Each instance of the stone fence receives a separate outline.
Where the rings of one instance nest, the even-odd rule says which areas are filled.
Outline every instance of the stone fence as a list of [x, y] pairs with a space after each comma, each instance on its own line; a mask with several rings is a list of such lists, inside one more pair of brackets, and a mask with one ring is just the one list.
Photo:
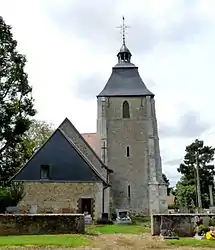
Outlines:
[[174, 232], [180, 237], [192, 237], [194, 233], [193, 228], [194, 228], [194, 224], [195, 216], [199, 216], [203, 219], [203, 223], [207, 228], [210, 218], [215, 216], [215, 214], [153, 214], [151, 217], [151, 231], [152, 235], [156, 236], [157, 235], [161, 235], [165, 236], [165, 233], [168, 231]]
[[81, 234], [85, 233], [85, 223], [83, 214], [0, 214], [0, 235], [21, 235], [25, 234], [25, 235], [48, 234], [65, 234], [76, 233]]

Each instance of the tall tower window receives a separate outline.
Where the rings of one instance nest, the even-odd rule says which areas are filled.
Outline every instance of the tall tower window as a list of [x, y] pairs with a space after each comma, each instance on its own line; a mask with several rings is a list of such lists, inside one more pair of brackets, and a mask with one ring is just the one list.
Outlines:
[[130, 185], [128, 185], [128, 197], [130, 200], [131, 194]]
[[124, 101], [123, 104], [123, 118], [130, 118], [130, 112], [129, 103], [126, 101]]
[[126, 151], [126, 156], [129, 157], [130, 157], [130, 150], [129, 146], [127, 146]]

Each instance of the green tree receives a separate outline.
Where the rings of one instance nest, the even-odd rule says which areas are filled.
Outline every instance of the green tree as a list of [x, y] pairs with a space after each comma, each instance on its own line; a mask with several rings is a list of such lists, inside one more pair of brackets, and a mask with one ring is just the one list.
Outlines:
[[[179, 165], [178, 172], [182, 174], [180, 182], [176, 187], [176, 200], [179, 202], [190, 197], [196, 206], [197, 206], [196, 181], [196, 164], [198, 161], [199, 167], [199, 172], [201, 191], [202, 204], [204, 208], [209, 208], [209, 185], [212, 185], [214, 190], [214, 182], [213, 177], [215, 173], [215, 168], [211, 163], [214, 159], [215, 148], [209, 146], [205, 146], [203, 140], [196, 140], [192, 143], [186, 147], [185, 152], [186, 152], [184, 158], [183, 163]], [[189, 189], [190, 191], [189, 195], [185, 196], [188, 193], [187, 189]], [[193, 190], [191, 193], [191, 188]]]
[[179, 181], [176, 185], [175, 197], [174, 202], [176, 207], [180, 208], [184, 208], [191, 209], [195, 207], [196, 199], [196, 190], [195, 185], [191, 185], [187, 184], [182, 181]]
[[53, 125], [49, 124], [44, 121], [32, 120], [31, 126], [30, 126], [29, 130], [26, 131], [21, 138], [19, 143], [13, 148], [9, 147], [5, 152], [5, 153], [7, 157], [7, 164], [5, 167], [4, 176], [8, 177], [7, 178], [7, 179], [13, 176], [30, 158], [37, 149], [41, 147], [54, 131]]
[[171, 193], [173, 188], [171, 187], [170, 186], [170, 182], [166, 175], [163, 173], [162, 176], [164, 182], [166, 183], [167, 187], [167, 195], [169, 196]]
[[26, 62], [26, 58], [16, 50], [17, 42], [13, 38], [11, 31], [11, 27], [5, 23], [2, 17], [0, 15], [0, 173], [1, 181], [4, 181], [8, 179], [8, 169], [10, 162], [8, 158], [8, 152], [19, 144], [23, 135], [30, 127], [32, 118], [36, 113], [32, 96], [32, 89], [28, 82], [28, 77], [24, 69]]

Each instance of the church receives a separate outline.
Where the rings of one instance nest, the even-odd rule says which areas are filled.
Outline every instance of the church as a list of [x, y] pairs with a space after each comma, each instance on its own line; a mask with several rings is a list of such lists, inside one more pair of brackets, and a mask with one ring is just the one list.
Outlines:
[[131, 61], [132, 54], [126, 45], [123, 30], [123, 40], [121, 48], [117, 56], [118, 62], [112, 69], [112, 74], [103, 89], [97, 96], [97, 133], [80, 134], [73, 124], [66, 118], [46, 142], [31, 158], [11, 180], [24, 182], [24, 195], [18, 206], [20, 213], [82, 213], [86, 211], [90, 213], [94, 219], [100, 218], [103, 213], [110, 214], [110, 210], [121, 209], [127, 209], [135, 214], [148, 215], [154, 213], [167, 213], [167, 189], [162, 177], [162, 169], [160, 153], [154, 95], [146, 86], [139, 75], [138, 68]]

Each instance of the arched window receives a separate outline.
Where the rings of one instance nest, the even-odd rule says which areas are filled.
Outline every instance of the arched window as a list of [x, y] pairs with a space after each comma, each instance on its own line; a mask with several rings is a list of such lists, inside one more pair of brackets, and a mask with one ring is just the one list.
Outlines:
[[129, 103], [126, 101], [124, 101], [123, 104], [123, 118], [130, 118], [130, 116]]

